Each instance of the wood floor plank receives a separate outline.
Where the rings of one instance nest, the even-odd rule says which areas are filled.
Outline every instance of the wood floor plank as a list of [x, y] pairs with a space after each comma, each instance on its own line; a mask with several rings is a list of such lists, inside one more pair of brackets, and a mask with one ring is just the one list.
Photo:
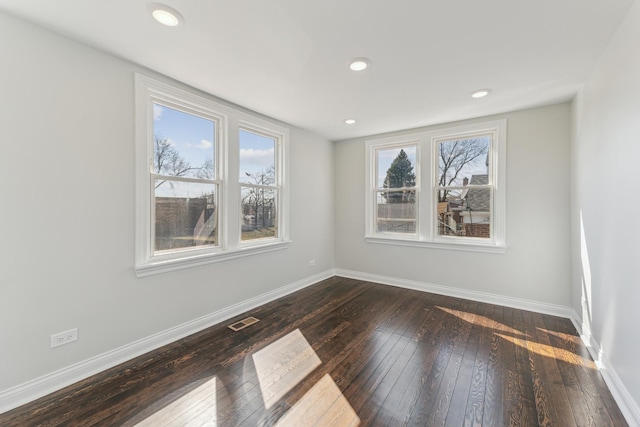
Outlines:
[[519, 333], [514, 335], [514, 347], [517, 383], [517, 402], [517, 406], [510, 411], [509, 426], [521, 426], [538, 425], [538, 421], [535, 396], [532, 375], [529, 358], [529, 351], [527, 347], [527, 336], [524, 324], [524, 311], [514, 311], [513, 323], [514, 329]]
[[490, 319], [490, 333], [488, 347], [489, 350], [488, 355], [482, 421], [479, 425], [494, 426], [498, 426], [505, 425], [504, 417], [505, 398], [506, 393], [504, 392], [506, 383], [504, 380], [505, 374], [508, 375], [508, 369], [507, 365], [504, 361], [504, 347], [506, 343], [500, 336], [499, 331], [501, 331], [504, 320], [504, 308], [496, 306]]
[[[441, 426], [628, 426], [590, 355], [569, 320], [541, 314], [357, 280], [333, 277], [199, 332], [6, 413], [0, 415], [0, 426], [187, 426], [206, 425], [231, 426], [369, 426], [386, 425]], [[250, 315], [261, 321], [235, 333], [225, 326]]]
[[[450, 354], [446, 354], [446, 348], [441, 350], [445, 357], [438, 357], [443, 360], [448, 358], [447, 364], [438, 388], [430, 392], [428, 388], [422, 392], [424, 396], [418, 409], [414, 412], [411, 421], [411, 425], [422, 426], [426, 425], [431, 426], [444, 426], [445, 424], [457, 378], [461, 367], [465, 348], [475, 317], [474, 311], [477, 305], [476, 303], [471, 303], [449, 312], [451, 316], [455, 317], [460, 321], [460, 326], [454, 339]], [[435, 371], [433, 376], [435, 379], [437, 374]]]
[[468, 413], [467, 409], [470, 403], [469, 397], [473, 380], [473, 375], [476, 362], [476, 358], [480, 349], [481, 336], [483, 335], [483, 319], [490, 305], [479, 305], [474, 317], [473, 324], [470, 333], [469, 339], [467, 340], [460, 368], [445, 421], [445, 426], [457, 427], [464, 426]]

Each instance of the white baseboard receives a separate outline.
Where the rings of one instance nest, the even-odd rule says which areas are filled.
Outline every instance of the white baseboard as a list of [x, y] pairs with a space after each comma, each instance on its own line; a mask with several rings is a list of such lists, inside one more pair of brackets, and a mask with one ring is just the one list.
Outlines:
[[406, 288], [465, 299], [498, 305], [547, 314], [565, 318], [572, 318], [574, 311], [572, 308], [564, 306], [544, 303], [494, 294], [451, 287], [410, 280], [396, 278], [354, 271], [340, 269], [336, 269], [335, 274], [339, 276], [351, 278]]
[[334, 270], [328, 270], [247, 300], [142, 339], [48, 374], [41, 377], [0, 392], [0, 414], [39, 398], [129, 360], [222, 322], [254, 308], [334, 276]]
[[[598, 342], [594, 338], [586, 327], [584, 328], [577, 327], [583, 341], [604, 379], [613, 397], [630, 427], [640, 427], [640, 407], [633, 397], [629, 392], [620, 378]], [[573, 323], [579, 325], [580, 322], [576, 312], [576, 321]]]
[[487, 303], [499, 305], [567, 318], [571, 320], [591, 354], [614, 398], [630, 427], [640, 427], [640, 410], [637, 404], [620, 379], [598, 344], [591, 336], [583, 336], [580, 317], [573, 308], [564, 306], [543, 303], [493, 294], [450, 287], [415, 281], [341, 269], [336, 269], [335, 274], [339, 276], [406, 288]]

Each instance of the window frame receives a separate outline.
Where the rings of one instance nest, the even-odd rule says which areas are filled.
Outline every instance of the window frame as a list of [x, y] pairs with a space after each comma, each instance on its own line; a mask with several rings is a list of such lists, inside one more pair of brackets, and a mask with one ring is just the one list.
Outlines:
[[[420, 207], [419, 203], [420, 195], [420, 147], [419, 140], [412, 139], [406, 140], [402, 140], [382, 143], [378, 145], [372, 145], [371, 162], [372, 162], [370, 179], [373, 185], [367, 193], [367, 213], [368, 235], [374, 235], [389, 239], [410, 240], [418, 240], [420, 235], [419, 224], [419, 219]], [[400, 190], [415, 191], [416, 227], [415, 233], [389, 232], [390, 231], [382, 232], [377, 231], [378, 227], [378, 216], [377, 197], [378, 193], [394, 191]], [[414, 166], [414, 172], [416, 176], [416, 181], [414, 187], [404, 187], [400, 189], [385, 189], [378, 186], [379, 152], [383, 150], [402, 148], [415, 147], [416, 153], [416, 163]]]
[[[507, 245], [506, 238], [506, 158], [507, 119], [502, 119], [419, 132], [407, 132], [401, 135], [371, 139], [365, 142], [366, 161], [365, 228], [365, 241], [371, 243], [495, 253], [505, 253]], [[440, 188], [437, 181], [438, 167], [437, 147], [439, 141], [464, 139], [480, 135], [491, 135], [489, 169], [490, 183], [481, 187], [492, 188], [491, 232], [492, 236], [488, 239], [473, 237], [439, 235], [436, 222], [437, 212], [436, 192]], [[417, 236], [376, 232], [375, 199], [373, 195], [376, 189], [377, 153], [382, 149], [411, 145], [412, 142], [418, 144], [416, 159], [416, 182], [419, 187], [416, 192], [417, 214], [416, 226]]]
[[[283, 166], [285, 164], [283, 147], [285, 139], [285, 135], [264, 127], [260, 126], [253, 122], [245, 121], [238, 122], [238, 134], [242, 130], [272, 139], [274, 140], [274, 163], [275, 173], [273, 185], [266, 185], [254, 184], [242, 181], [238, 177], [238, 182], [240, 197], [240, 204], [239, 211], [242, 216], [242, 203], [241, 196], [242, 188], [247, 187], [269, 190], [275, 190], [276, 194], [277, 236], [271, 237], [247, 240], [243, 241], [241, 235], [241, 227], [239, 235], [239, 245], [243, 247], [249, 247], [267, 244], [281, 239], [281, 217], [280, 213], [283, 208], [283, 203], [284, 199], [282, 195], [284, 175]], [[240, 150], [240, 144], [238, 144], [238, 150]]]
[[[153, 114], [153, 105], [159, 105], [209, 120], [214, 123], [214, 139], [213, 143], [214, 161], [214, 175], [213, 179], [184, 176], [163, 175], [153, 171], [155, 154], [153, 126], [152, 122], [150, 135], [153, 139], [148, 142], [150, 198], [146, 198], [149, 203], [150, 225], [147, 229], [149, 246], [148, 251], [150, 259], [155, 262], [166, 260], [171, 260], [176, 257], [175, 252], [189, 252], [195, 255], [202, 252], [217, 252], [222, 250], [221, 241], [224, 237], [224, 230], [219, 227], [223, 222], [224, 218], [220, 211], [221, 193], [223, 182], [220, 177], [222, 170], [219, 157], [222, 136], [225, 128], [226, 117], [208, 108], [204, 105], [193, 103], [188, 104], [167, 95], [150, 91], [149, 98]], [[196, 248], [190, 247], [164, 251], [155, 251], [155, 233], [152, 229], [156, 223], [156, 216], [155, 189], [154, 180], [158, 178], [177, 182], [209, 184], [215, 186], [215, 197], [217, 204], [216, 211], [218, 227], [216, 238], [216, 245], [209, 245], [203, 248]], [[153, 117], [149, 120], [153, 122]]]
[[[240, 111], [198, 94], [135, 73], [135, 90], [136, 158], [135, 162], [136, 184], [135, 251], [134, 272], [141, 277], [287, 248], [290, 244], [288, 227], [289, 201], [287, 180], [289, 128], [246, 112]], [[209, 119], [215, 119], [215, 136], [214, 149], [215, 175], [213, 180], [202, 179], [216, 185], [217, 213], [217, 245], [209, 245], [203, 248], [184, 248], [154, 253], [155, 202], [153, 158], [154, 154], [154, 124], [153, 107], [154, 103]], [[241, 125], [253, 129], [259, 129], [270, 136], [277, 135], [279, 143], [275, 154], [279, 164], [277, 168], [279, 189], [278, 212], [278, 238], [260, 239], [252, 244], [240, 244], [240, 204], [239, 197], [240, 185], [238, 177], [239, 163], [239, 141], [238, 132]], [[180, 181], [202, 180], [199, 178], [172, 177]]]

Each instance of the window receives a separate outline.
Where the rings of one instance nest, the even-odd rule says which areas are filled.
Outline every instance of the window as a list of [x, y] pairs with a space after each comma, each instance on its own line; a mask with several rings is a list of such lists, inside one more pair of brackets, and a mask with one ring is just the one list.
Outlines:
[[398, 233], [409, 236], [416, 236], [417, 209], [416, 196], [418, 190], [416, 176], [416, 163], [417, 145], [403, 145], [396, 146], [385, 146], [375, 149], [375, 159], [376, 163], [375, 196], [376, 204], [374, 214], [375, 218], [374, 225], [375, 232], [383, 234], [392, 233]]
[[203, 246], [218, 246], [218, 198], [220, 181], [217, 179], [214, 159], [218, 140], [216, 133], [218, 118], [201, 111], [197, 115], [169, 107], [159, 100], [153, 102], [153, 164], [150, 176], [154, 190], [153, 198], [154, 202], [151, 206], [152, 229], [151, 237], [154, 255], [182, 249]]
[[280, 142], [277, 136], [263, 133], [249, 128], [239, 128], [240, 164], [241, 211], [242, 219], [241, 242], [245, 242], [258, 239], [278, 238], [278, 211], [277, 206], [279, 182], [279, 177], [277, 173], [276, 153]]
[[454, 128], [367, 141], [368, 164], [368, 187], [366, 199], [366, 237], [368, 242], [401, 244], [494, 252], [503, 252], [505, 247], [505, 186], [504, 182], [506, 121], [502, 120]]
[[284, 184], [288, 130], [278, 125], [140, 75], [136, 75], [136, 168], [137, 172], [136, 253], [136, 273], [141, 276], [283, 248], [287, 246], [287, 188]]

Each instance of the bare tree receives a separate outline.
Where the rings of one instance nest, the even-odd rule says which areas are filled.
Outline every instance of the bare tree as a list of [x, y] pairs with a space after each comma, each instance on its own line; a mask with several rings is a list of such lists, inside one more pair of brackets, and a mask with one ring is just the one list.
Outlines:
[[[261, 216], [263, 227], [265, 224], [265, 208], [271, 209], [273, 206], [273, 198], [265, 195], [265, 191], [268, 192], [270, 190], [259, 187], [250, 187], [246, 186], [243, 191], [242, 204], [245, 208], [244, 215], [250, 215], [253, 211], [253, 217], [251, 220], [254, 226], [258, 229], [258, 220]], [[244, 172], [248, 179], [246, 182], [257, 185], [264, 186], [272, 186], [275, 182], [275, 169], [273, 165], [261, 171], [252, 173]], [[260, 210], [262, 215], [259, 215]]]
[[[194, 176], [198, 178], [211, 179], [213, 174], [213, 158], [207, 158], [201, 166], [194, 167], [185, 159], [179, 153], [168, 139], [156, 136], [154, 139], [154, 170], [157, 174], [173, 176]], [[159, 187], [167, 181], [163, 180], [156, 184], [155, 188]]]
[[[472, 166], [477, 163], [487, 155], [488, 146], [488, 142], [486, 138], [470, 138], [443, 142], [439, 144], [438, 150], [439, 160], [439, 186], [443, 187], [454, 185], [459, 176], [460, 172], [467, 166]], [[439, 193], [439, 202], [447, 201], [448, 190], [441, 190]]]

